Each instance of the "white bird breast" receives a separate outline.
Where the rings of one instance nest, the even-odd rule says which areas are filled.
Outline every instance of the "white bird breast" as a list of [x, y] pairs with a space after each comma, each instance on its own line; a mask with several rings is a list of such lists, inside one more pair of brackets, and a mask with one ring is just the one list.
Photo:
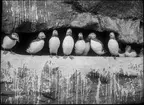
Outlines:
[[5, 36], [3, 40], [2, 48], [3, 47], [5, 49], [10, 49], [15, 46], [16, 42], [16, 40], [13, 40], [11, 39], [7, 36]]
[[101, 52], [103, 49], [101, 43], [100, 43], [96, 41], [91, 40], [91, 47], [94, 52], [97, 53]]
[[80, 40], [76, 42], [75, 45], [75, 53], [78, 54], [82, 54], [84, 52], [85, 48], [85, 41], [84, 40]]
[[85, 43], [85, 48], [83, 54], [83, 55], [87, 55], [90, 49], [90, 43], [88, 42]]
[[126, 57], [136, 57], [137, 55], [138, 54], [134, 51], [130, 53], [128, 52], [125, 53]]
[[57, 53], [58, 49], [60, 45], [60, 41], [58, 37], [52, 37], [49, 41], [49, 47], [50, 53]]
[[64, 39], [62, 46], [63, 48], [63, 52], [66, 56], [67, 55], [71, 54], [72, 51], [74, 46], [74, 41], [72, 37], [70, 36], [66, 36]]
[[36, 53], [40, 51], [40, 49], [41, 51], [44, 45], [44, 40], [39, 40], [41, 41], [32, 42], [30, 45], [29, 49], [28, 49], [30, 53]]
[[118, 54], [119, 48], [119, 46], [117, 41], [113, 39], [110, 39], [108, 43], [108, 46], [110, 53], [114, 55], [118, 55], [119, 53]]

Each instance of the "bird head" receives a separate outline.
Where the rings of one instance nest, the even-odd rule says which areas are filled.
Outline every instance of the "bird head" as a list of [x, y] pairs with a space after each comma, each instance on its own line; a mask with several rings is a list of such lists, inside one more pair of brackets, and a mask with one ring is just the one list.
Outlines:
[[66, 36], [72, 36], [72, 30], [69, 28], [66, 33]]
[[46, 38], [45, 34], [42, 32], [41, 31], [38, 35], [39, 40], [40, 39], [42, 39]]
[[17, 33], [13, 33], [12, 32], [11, 37], [17, 41], [18, 43], [19, 41], [19, 35]]
[[53, 30], [52, 36], [58, 36], [58, 31], [57, 30]]
[[80, 32], [78, 35], [79, 40], [83, 39], [83, 34]]
[[109, 35], [109, 36], [111, 39], [115, 39], [115, 35], [112, 31]]
[[88, 37], [88, 38], [93, 39], [97, 38], [96, 37], [96, 34], [94, 33], [90, 33]]
[[130, 52], [131, 50], [131, 46], [129, 45], [127, 45], [125, 49], [126, 52]]

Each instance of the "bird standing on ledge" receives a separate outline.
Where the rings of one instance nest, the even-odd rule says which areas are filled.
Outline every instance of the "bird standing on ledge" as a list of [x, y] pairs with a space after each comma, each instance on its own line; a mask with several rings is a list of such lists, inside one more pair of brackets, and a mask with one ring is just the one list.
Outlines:
[[105, 54], [105, 53], [102, 42], [96, 38], [96, 34], [95, 33], [91, 33], [89, 34], [91, 41], [90, 39], [90, 44], [92, 49], [96, 54], [101, 55]]
[[[19, 35], [16, 33], [12, 33], [11, 35], [7, 36], [4, 37], [2, 47], [4, 50], [7, 49], [12, 49], [16, 44], [16, 42], [19, 42]], [[5, 51], [4, 52], [5, 54]]]
[[[67, 56], [68, 56], [72, 53], [74, 45], [74, 40], [72, 36], [72, 30], [70, 29], [68, 29], [66, 33], [66, 35], [63, 41], [62, 45], [64, 56], [66, 55]], [[71, 57], [70, 57], [71, 59], [73, 58]], [[65, 58], [67, 57], [63, 57]]]
[[111, 55], [118, 56], [119, 54], [119, 52], [120, 48], [119, 50], [119, 45], [115, 38], [115, 36], [113, 32], [111, 32], [109, 36], [110, 38], [108, 42], [108, 45], [109, 53], [110, 51]]
[[38, 35], [37, 39], [33, 40], [30, 44], [27, 50], [26, 51], [27, 53], [34, 54], [40, 51], [41, 51], [44, 46], [44, 42], [45, 44], [44, 39], [45, 38], [46, 38], [45, 34], [42, 32], [41, 31]]
[[60, 41], [58, 37], [58, 33], [57, 30], [54, 30], [51, 37], [49, 41], [49, 47], [50, 55], [53, 54], [57, 55], [58, 50], [60, 46]]
[[85, 49], [85, 42], [83, 38], [83, 34], [81, 33], [78, 34], [78, 39], [76, 43], [75, 44], [75, 54], [78, 55], [82, 55]]

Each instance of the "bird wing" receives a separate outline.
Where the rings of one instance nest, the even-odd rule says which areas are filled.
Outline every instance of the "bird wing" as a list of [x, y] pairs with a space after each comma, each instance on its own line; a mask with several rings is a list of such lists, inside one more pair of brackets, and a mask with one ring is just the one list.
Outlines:
[[96, 39], [94, 39], [94, 41], [99, 42], [102, 46], [102, 50], [104, 50], [104, 46], [102, 42], [100, 40]]
[[36, 39], [32, 41], [29, 45], [28, 49], [29, 49], [32, 43], [42, 40], [38, 38], [36, 38]]
[[38, 38], [36, 38], [36, 39], [31, 42], [36, 42], [42, 40]]

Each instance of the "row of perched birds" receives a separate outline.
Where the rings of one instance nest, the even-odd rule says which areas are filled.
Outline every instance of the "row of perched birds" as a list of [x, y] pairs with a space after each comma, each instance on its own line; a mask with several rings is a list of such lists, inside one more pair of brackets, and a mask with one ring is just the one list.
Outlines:
[[[104, 49], [103, 44], [97, 37], [95, 33], [90, 33], [86, 39], [85, 41], [81, 32], [78, 35], [78, 39], [75, 44], [74, 41], [72, 31], [71, 29], [67, 29], [65, 38], [64, 39], [62, 43], [63, 54], [66, 56], [72, 55], [71, 54], [74, 47], [75, 54], [78, 55], [87, 55], [91, 48], [97, 55], [102, 55], [106, 53], [106, 52]], [[131, 49], [131, 46], [127, 45], [125, 53], [122, 54], [118, 52], [120, 51], [119, 45], [115, 37], [115, 35], [112, 31], [109, 35], [110, 38], [108, 42], [108, 48], [111, 55], [116, 56], [122, 56], [133, 57], [137, 56], [137, 54], [135, 50]], [[46, 35], [42, 32], [40, 32], [35, 40], [32, 41], [26, 51], [26, 52], [30, 54], [34, 54], [42, 50], [44, 46], [45, 42], [44, 40], [46, 37]], [[53, 30], [52, 35], [48, 42], [50, 55], [54, 54], [57, 55], [58, 50], [60, 46], [60, 40], [58, 36], [58, 32], [57, 30]], [[11, 35], [7, 36], [4, 37], [2, 45], [3, 49], [11, 49], [15, 46], [16, 42], [19, 42], [19, 35], [16, 33], [12, 33]]]

